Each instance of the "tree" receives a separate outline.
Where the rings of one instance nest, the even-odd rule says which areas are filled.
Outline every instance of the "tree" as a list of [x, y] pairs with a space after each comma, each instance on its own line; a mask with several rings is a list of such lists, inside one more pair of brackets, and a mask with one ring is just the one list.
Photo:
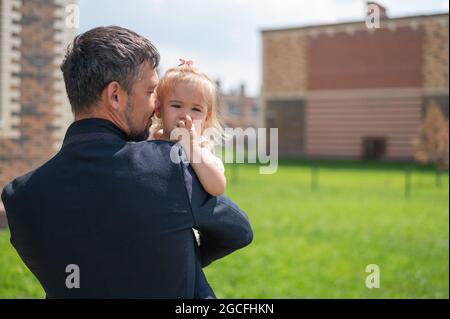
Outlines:
[[416, 150], [415, 156], [418, 161], [424, 163], [431, 163], [436, 167], [438, 175], [437, 183], [440, 183], [440, 172], [445, 169], [449, 169], [449, 121], [442, 112], [440, 107], [433, 101], [427, 109], [425, 117], [421, 126], [418, 138], [414, 142]]

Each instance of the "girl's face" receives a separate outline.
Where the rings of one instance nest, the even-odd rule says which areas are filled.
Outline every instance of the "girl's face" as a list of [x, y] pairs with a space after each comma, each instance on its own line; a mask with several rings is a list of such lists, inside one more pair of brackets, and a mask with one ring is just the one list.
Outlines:
[[194, 124], [196, 134], [199, 136], [202, 134], [208, 115], [207, 104], [203, 93], [201, 89], [188, 83], [181, 82], [176, 85], [174, 90], [168, 94], [156, 109], [156, 115], [162, 119], [165, 136], [169, 136], [173, 129], [175, 129], [180, 121], [185, 121], [187, 116], [190, 116]]

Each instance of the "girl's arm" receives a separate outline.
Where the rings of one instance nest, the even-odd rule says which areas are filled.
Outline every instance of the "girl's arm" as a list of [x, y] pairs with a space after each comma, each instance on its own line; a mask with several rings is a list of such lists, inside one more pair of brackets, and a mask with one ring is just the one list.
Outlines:
[[213, 196], [218, 196], [224, 193], [226, 185], [226, 179], [222, 168], [217, 165], [217, 159], [208, 147], [203, 147], [197, 137], [191, 118], [187, 116], [185, 121], [180, 121], [179, 126], [180, 129], [187, 129], [188, 135], [175, 133], [174, 136], [178, 136], [178, 142], [183, 148], [191, 165], [204, 189], [207, 192]]
[[190, 163], [193, 169], [197, 175], [200, 181], [206, 192], [207, 192], [213, 196], [217, 196], [221, 195], [225, 192], [226, 182], [226, 178], [223, 172], [223, 169], [220, 168], [217, 163], [217, 159], [207, 147], [203, 147], [198, 144], [194, 142], [192, 145], [192, 153], [187, 155]]

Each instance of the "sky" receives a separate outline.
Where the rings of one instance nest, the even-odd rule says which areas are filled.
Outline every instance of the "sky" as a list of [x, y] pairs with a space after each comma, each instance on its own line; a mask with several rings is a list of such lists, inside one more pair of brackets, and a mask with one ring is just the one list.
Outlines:
[[[161, 55], [160, 72], [178, 64], [178, 58], [192, 59], [195, 66], [206, 72], [215, 80], [219, 80], [224, 91], [237, 90], [241, 83], [245, 83], [247, 93], [255, 97], [259, 94], [261, 83], [261, 30], [359, 20], [364, 20], [366, 0], [193, 0], [189, 1], [183, 0], [78, 0], [80, 11], [80, 27], [77, 34], [98, 26], [117, 25], [128, 28], [148, 38], [156, 45]], [[379, 3], [387, 8], [389, 17], [449, 12], [448, 0], [380, 0]]]

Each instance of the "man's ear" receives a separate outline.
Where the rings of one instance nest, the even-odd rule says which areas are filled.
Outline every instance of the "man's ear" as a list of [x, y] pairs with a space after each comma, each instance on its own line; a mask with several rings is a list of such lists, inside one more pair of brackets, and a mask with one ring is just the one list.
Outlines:
[[104, 91], [106, 100], [107, 100], [109, 106], [110, 105], [115, 111], [119, 110], [127, 103], [126, 98], [127, 100], [127, 94], [126, 93], [117, 81], [111, 81], [107, 86]]

